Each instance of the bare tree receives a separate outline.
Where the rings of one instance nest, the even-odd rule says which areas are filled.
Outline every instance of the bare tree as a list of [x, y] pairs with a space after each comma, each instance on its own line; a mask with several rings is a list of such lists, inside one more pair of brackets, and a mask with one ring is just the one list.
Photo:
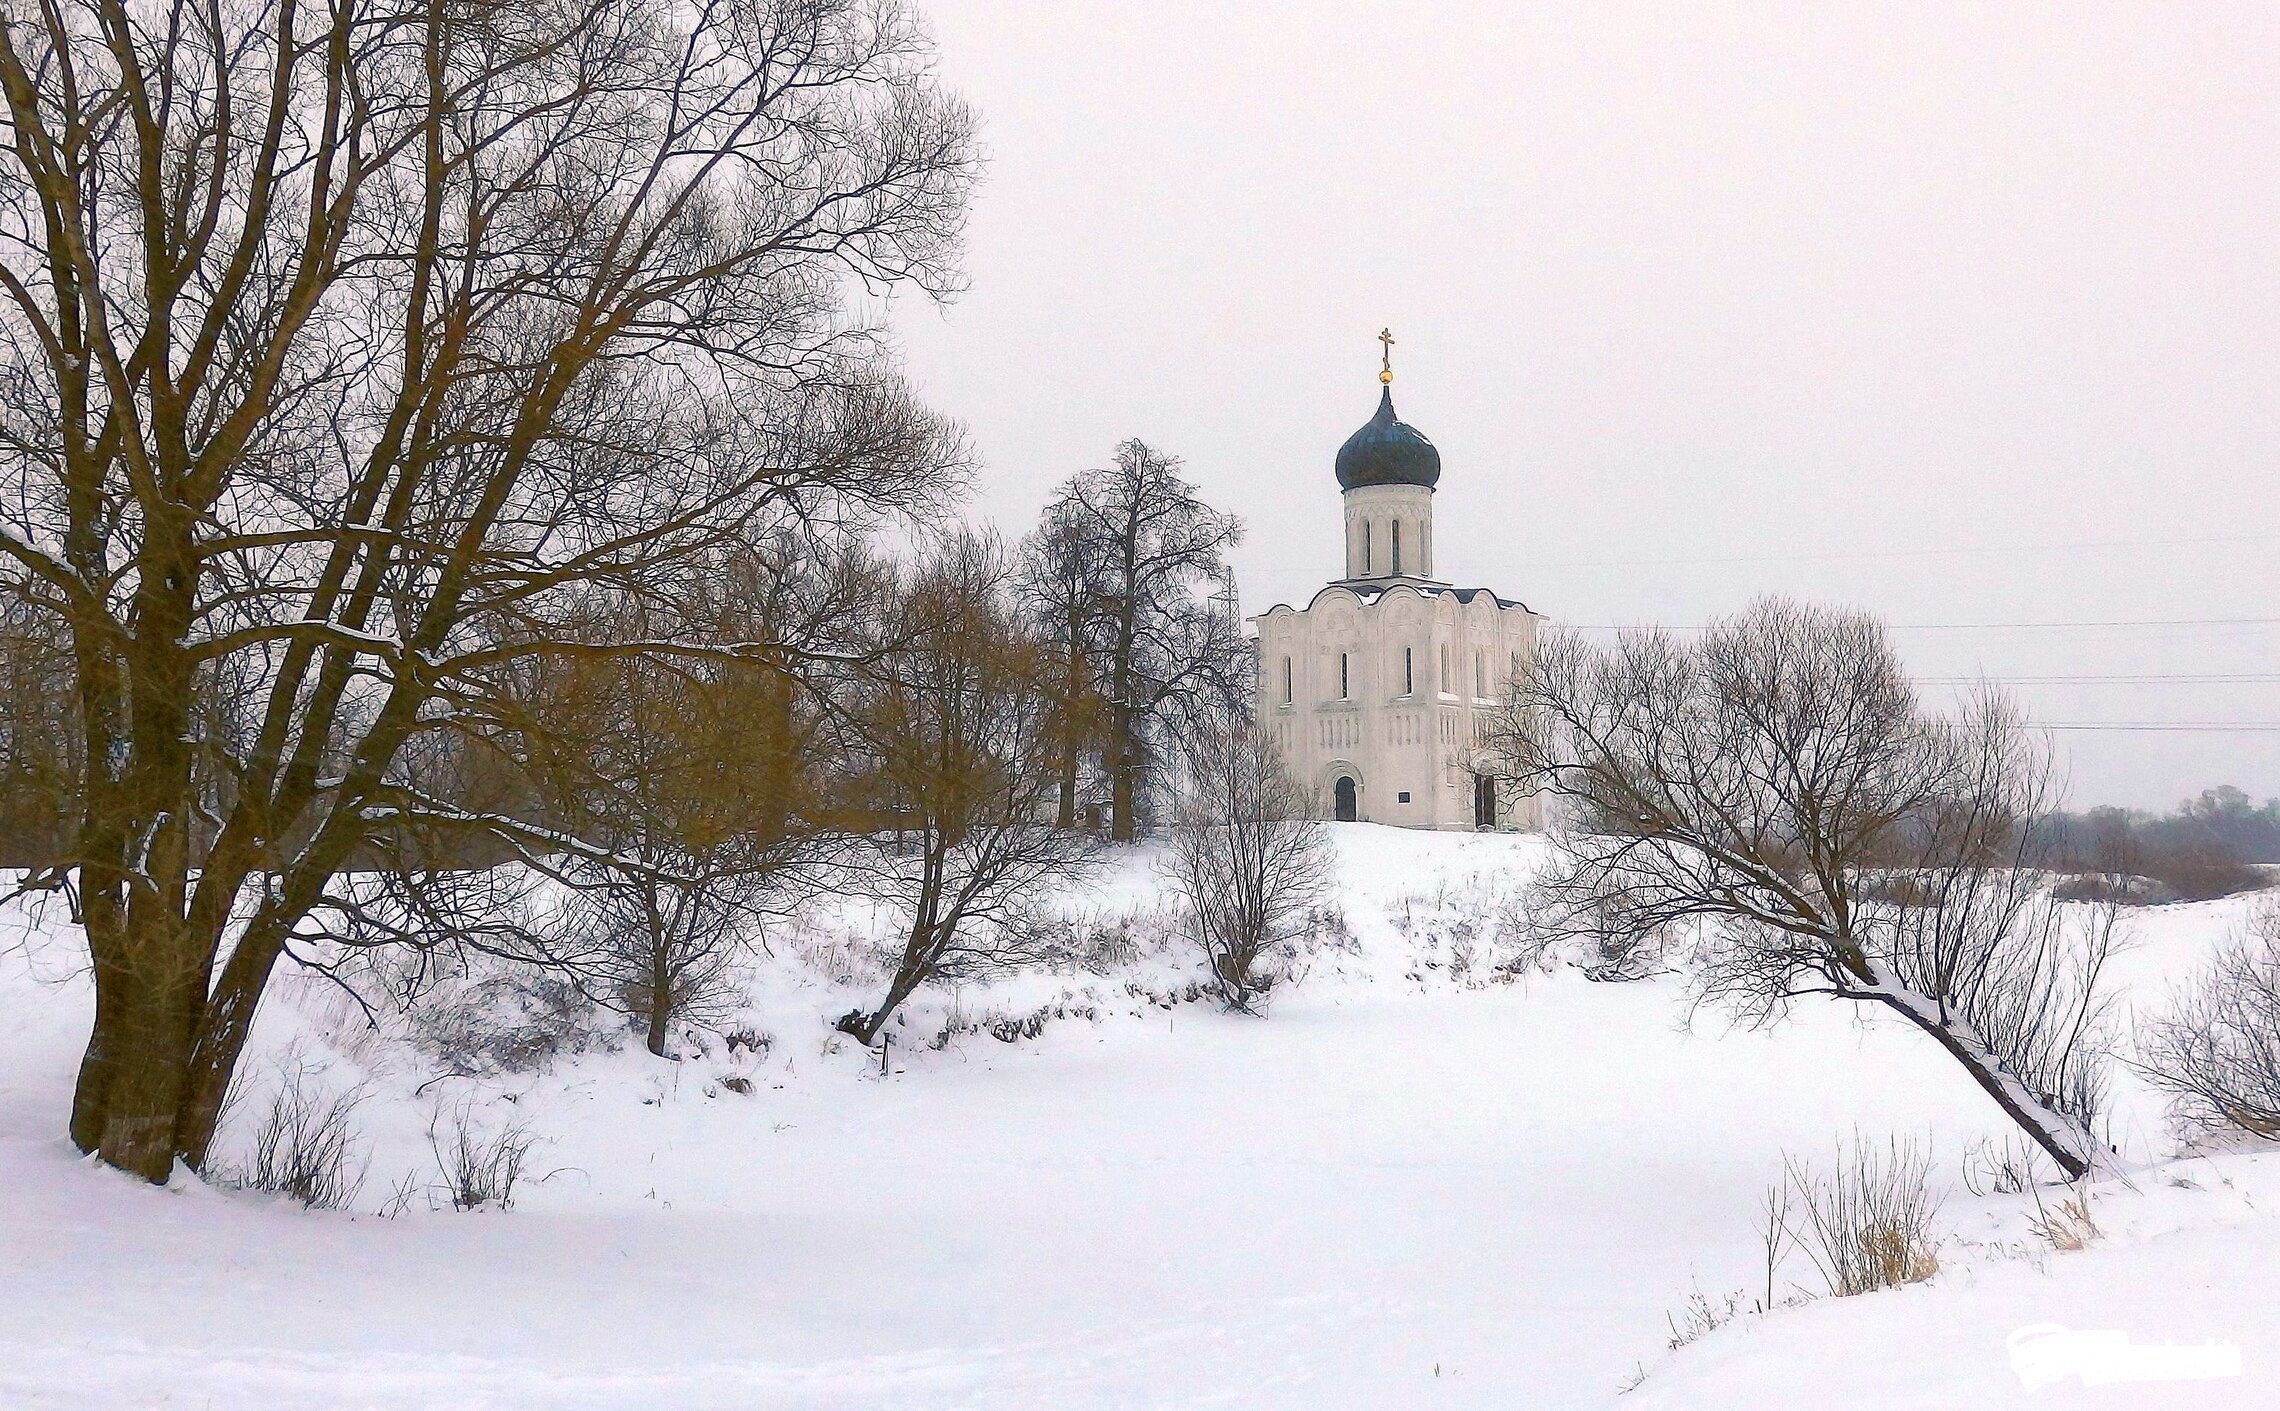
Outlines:
[[928, 503], [957, 469], [953, 433], [906, 395], [874, 334], [841, 313], [847, 284], [946, 292], [975, 162], [970, 115], [932, 77], [926, 37], [893, 0], [776, 0], [660, 7], [635, 0], [557, 0], [517, 5], [61, 0], [0, 24], [0, 82], [12, 135], [0, 170], [0, 545], [67, 628], [87, 771], [66, 870], [91, 949], [97, 1010], [69, 1126], [77, 1145], [152, 1181], [202, 1160], [268, 974], [372, 834], [446, 816], [537, 847], [521, 818], [472, 819], [390, 774], [409, 743], [490, 694], [512, 660], [576, 646], [553, 628], [585, 584], [631, 590], [677, 577], [695, 557], [804, 499], [829, 495], [880, 508]]
[[1204, 504], [1180, 473], [1181, 463], [1135, 439], [1119, 445], [1111, 465], [1083, 473], [1067, 483], [1045, 513], [1043, 552], [1058, 559], [1052, 574], [1071, 576], [1057, 591], [1085, 607], [1051, 635], [1072, 653], [1081, 640], [1092, 657], [1092, 674], [1103, 714], [1100, 749], [1110, 788], [1111, 836], [1121, 843], [1137, 838], [1142, 794], [1181, 728], [1221, 709], [1241, 709], [1249, 693], [1249, 653], [1238, 623], [1210, 595], [1230, 579], [1225, 554], [1241, 541], [1241, 522]]
[[[840, 850], [841, 836], [816, 777], [826, 716], [808, 697], [812, 683], [786, 662], [611, 653], [587, 657], [541, 659], [508, 731], [548, 805], [549, 821], [593, 846], [547, 864], [570, 890], [563, 904], [527, 935], [530, 951], [587, 985], [594, 998], [639, 1020], [650, 1052], [666, 1057], [672, 1024], [705, 1017], [721, 1004], [734, 962], [755, 946], [764, 916], [793, 902], [807, 873]], [[732, 554], [717, 581], [691, 587], [695, 601], [674, 607], [605, 597], [596, 603], [589, 630], [594, 641], [786, 642], [818, 656], [840, 632], [834, 619], [853, 606], [826, 581], [795, 590], [813, 556], [804, 542], [788, 537], [769, 554]]]
[[1304, 790], [1288, 775], [1275, 742], [1249, 719], [1229, 716], [1197, 731], [1190, 749], [1188, 789], [1176, 816], [1164, 869], [1182, 905], [1189, 936], [1204, 952], [1218, 997], [1230, 1009], [1252, 1013], [1264, 1003], [1277, 978], [1262, 964], [1274, 949], [1307, 934], [1313, 909], [1329, 890], [1333, 858], [1324, 826], [1310, 819]]
[[1523, 787], [1545, 790], [1567, 812], [1559, 865], [1540, 890], [1555, 925], [1607, 940], [1712, 922], [1697, 977], [1703, 995], [1756, 1022], [1775, 1019], [1799, 996], [1818, 994], [1887, 1008], [1932, 1038], [2072, 1177], [2086, 1173], [2105, 1151], [2091, 1131], [2105, 1023], [2097, 975], [2114, 942], [2110, 912], [2084, 930], [2037, 895], [2017, 867], [2028, 821], [2041, 810], [2048, 773], [2013, 709], [1989, 692], [1948, 718], [1925, 712], [1875, 619], [1768, 599], [1683, 645], [1662, 632], [1625, 634], [1607, 648], [1564, 637], [1548, 640], [1499, 713], [1491, 745]]
[[2139, 1068], [2147, 1078], [2176, 1101], [2179, 1117], [2188, 1124], [2213, 1130], [2232, 1129], [2268, 1139], [2280, 1138], [2280, 902], [2261, 905], [2241, 932], [2230, 939], [2162, 1014], [2149, 1021], [2141, 1035]]
[[1089, 835], [1052, 827], [1054, 708], [1046, 686], [1052, 667], [1009, 603], [1007, 558], [995, 541], [962, 532], [918, 563], [881, 628], [889, 643], [858, 715], [884, 817], [869, 881], [906, 919], [886, 992], [874, 1007], [845, 1014], [837, 1027], [869, 1045], [903, 1002], [923, 984], [992, 972], [1023, 960], [1021, 919], [1044, 887], [1074, 873], [1091, 852]]

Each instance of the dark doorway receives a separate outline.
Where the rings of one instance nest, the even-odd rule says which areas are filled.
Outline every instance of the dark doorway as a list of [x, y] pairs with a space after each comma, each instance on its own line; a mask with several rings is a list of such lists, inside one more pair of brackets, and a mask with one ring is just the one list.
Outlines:
[[1476, 776], [1475, 795], [1475, 822], [1477, 828], [1492, 829], [1497, 826], [1497, 816], [1495, 778], [1487, 776]]
[[1335, 783], [1335, 816], [1338, 821], [1352, 822], [1358, 819], [1357, 785], [1351, 776], [1342, 776]]

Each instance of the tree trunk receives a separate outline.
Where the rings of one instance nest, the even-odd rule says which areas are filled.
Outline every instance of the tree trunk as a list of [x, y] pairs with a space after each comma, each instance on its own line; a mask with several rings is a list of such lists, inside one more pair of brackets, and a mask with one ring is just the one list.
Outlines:
[[1067, 638], [1061, 713], [1057, 731], [1059, 786], [1057, 826], [1065, 830], [1076, 827], [1079, 761], [1081, 746], [1079, 715], [1083, 678], [1082, 615], [1073, 608], [1063, 627]]
[[2034, 1097], [1989, 1054], [1932, 1014], [1922, 1012], [1929, 1002], [1914, 996], [1883, 996], [1882, 1001], [1940, 1044], [1970, 1075], [2012, 1121], [2052, 1158], [2070, 1182], [2088, 1175], [2100, 1157], [2094, 1138], [2072, 1119], [2052, 1110]]
[[1111, 837], [1117, 843], [1135, 842], [1137, 835], [1136, 808], [1138, 753], [1133, 741], [1134, 721], [1129, 708], [1120, 701], [1114, 711], [1111, 743]]
[[283, 948], [283, 931], [273, 922], [242, 935], [224, 968], [211, 998], [205, 1001], [190, 1064], [189, 1078], [175, 1130], [176, 1152], [194, 1169], [204, 1171], [213, 1140], [260, 1003]]
[[89, 1038], [77, 1076], [69, 1125], [69, 1137], [80, 1152], [92, 1154], [100, 1148], [108, 1109], [109, 1089], [118, 1054], [127, 1041], [120, 1032], [125, 985], [130, 981], [119, 958], [124, 919], [116, 899], [108, 890], [90, 886], [84, 894], [83, 915], [94, 973], [95, 1007]]
[[102, 1121], [95, 1151], [105, 1163], [160, 1185], [171, 1177], [177, 1154], [176, 1129], [188, 1085], [193, 1048], [202, 1007], [201, 987], [179, 976], [134, 974], [116, 996], [116, 1022], [110, 1029], [102, 1062]]

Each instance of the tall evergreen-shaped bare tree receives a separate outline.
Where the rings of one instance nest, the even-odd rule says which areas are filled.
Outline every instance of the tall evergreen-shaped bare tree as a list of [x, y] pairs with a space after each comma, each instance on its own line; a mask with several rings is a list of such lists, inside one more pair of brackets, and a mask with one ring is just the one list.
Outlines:
[[1230, 582], [1227, 554], [1242, 539], [1241, 521], [1206, 505], [1180, 473], [1182, 463], [1135, 439], [1120, 444], [1110, 465], [1081, 474], [1066, 484], [1047, 510], [1039, 542], [1054, 568], [1054, 587], [1084, 609], [1051, 607], [1050, 637], [1088, 654], [1100, 713], [1100, 753], [1109, 784], [1111, 837], [1120, 842], [1137, 838], [1144, 789], [1169, 754], [1166, 747], [1182, 729], [1223, 710], [1244, 711], [1251, 687], [1249, 651], [1238, 623], [1215, 595]]

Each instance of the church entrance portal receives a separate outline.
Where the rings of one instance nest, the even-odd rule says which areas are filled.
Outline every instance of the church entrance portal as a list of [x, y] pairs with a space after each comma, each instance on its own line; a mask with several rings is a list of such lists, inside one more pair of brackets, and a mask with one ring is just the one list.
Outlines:
[[1338, 821], [1347, 822], [1357, 821], [1358, 816], [1357, 788], [1353, 777], [1341, 776], [1335, 783], [1335, 816]]
[[1481, 829], [1494, 829], [1497, 825], [1495, 778], [1487, 776], [1477, 776], [1475, 786], [1475, 826]]

